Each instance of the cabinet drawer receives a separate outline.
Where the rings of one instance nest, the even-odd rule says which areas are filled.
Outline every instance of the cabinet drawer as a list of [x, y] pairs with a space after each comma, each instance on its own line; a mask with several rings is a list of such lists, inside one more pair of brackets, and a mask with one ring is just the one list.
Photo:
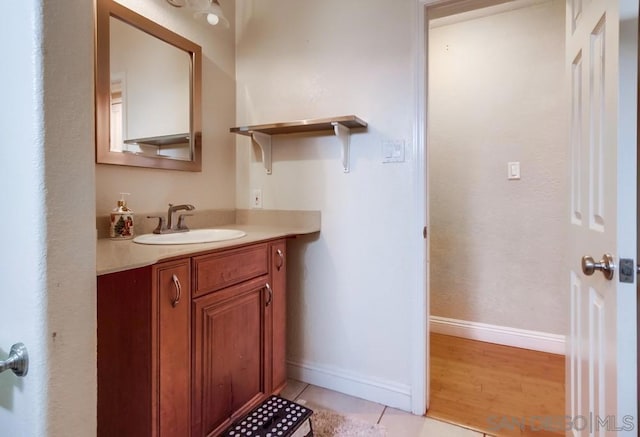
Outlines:
[[195, 297], [227, 287], [268, 273], [268, 248], [267, 244], [263, 244], [210, 255], [206, 255], [193, 258], [193, 297]]

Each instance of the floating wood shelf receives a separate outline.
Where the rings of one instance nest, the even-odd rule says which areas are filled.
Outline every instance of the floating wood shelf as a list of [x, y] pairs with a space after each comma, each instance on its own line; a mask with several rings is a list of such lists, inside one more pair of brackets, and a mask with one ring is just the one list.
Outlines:
[[351, 129], [363, 128], [367, 128], [367, 123], [354, 115], [344, 116], [320, 119], [311, 119], [288, 122], [258, 125], [244, 126], [231, 128], [230, 132], [251, 137], [258, 145], [262, 152], [263, 163], [267, 174], [272, 174], [271, 141], [271, 136], [276, 135], [302, 133], [318, 131], [331, 130], [335, 135], [341, 139], [342, 145], [342, 159], [344, 172], [349, 172], [349, 153]]
[[187, 132], [182, 134], [177, 134], [142, 138], [125, 140], [124, 143], [127, 144], [141, 144], [162, 147], [162, 146], [189, 143], [190, 136]]

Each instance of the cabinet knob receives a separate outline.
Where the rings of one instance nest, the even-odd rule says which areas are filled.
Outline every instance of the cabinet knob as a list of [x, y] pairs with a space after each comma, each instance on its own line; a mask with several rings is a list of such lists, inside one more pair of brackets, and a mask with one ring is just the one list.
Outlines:
[[172, 277], [172, 278], [174, 285], [176, 289], [176, 295], [174, 299], [172, 301], [172, 307], [176, 307], [180, 300], [181, 296], [181, 285], [179, 280], [175, 273]]

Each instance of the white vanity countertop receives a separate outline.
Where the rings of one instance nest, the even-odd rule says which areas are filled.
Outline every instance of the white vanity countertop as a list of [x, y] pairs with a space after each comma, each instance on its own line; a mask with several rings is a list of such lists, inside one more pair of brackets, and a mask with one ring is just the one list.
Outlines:
[[97, 259], [96, 266], [97, 276], [147, 266], [167, 259], [238, 246], [281, 238], [315, 233], [320, 231], [320, 222], [311, 220], [307, 223], [280, 223], [273, 225], [263, 223], [259, 224], [232, 224], [215, 227], [222, 229], [236, 229], [246, 232], [246, 236], [236, 239], [217, 242], [194, 244], [170, 245], [148, 245], [135, 243], [131, 240], [97, 239]]

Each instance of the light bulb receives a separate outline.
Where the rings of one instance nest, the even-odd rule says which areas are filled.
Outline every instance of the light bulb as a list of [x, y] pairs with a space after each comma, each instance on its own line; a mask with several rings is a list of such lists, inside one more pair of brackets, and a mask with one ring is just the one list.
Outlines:
[[218, 15], [212, 13], [208, 13], [206, 18], [208, 23], [211, 25], [216, 25], [219, 23], [220, 19], [218, 16]]

